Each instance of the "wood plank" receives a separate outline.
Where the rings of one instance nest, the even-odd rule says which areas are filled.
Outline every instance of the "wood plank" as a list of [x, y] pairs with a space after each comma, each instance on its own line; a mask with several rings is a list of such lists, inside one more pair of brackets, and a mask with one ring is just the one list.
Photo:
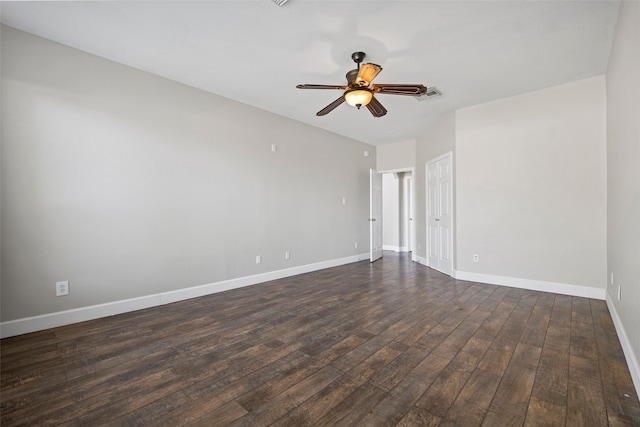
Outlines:
[[480, 362], [478, 368], [492, 373], [498, 376], [502, 376], [506, 370], [509, 364], [522, 332], [526, 325], [526, 318], [518, 316], [515, 317], [509, 316], [504, 326], [496, 337]]
[[[227, 376], [220, 380], [213, 378], [207, 378], [199, 382], [191, 383], [181, 391], [179, 405], [175, 407], [176, 402], [173, 395], [158, 400], [144, 408], [148, 415], [145, 421], [145, 426], [166, 425], [186, 425], [194, 423], [196, 419], [234, 401], [241, 406], [237, 398], [255, 389], [288, 371], [304, 365], [309, 357], [302, 352], [296, 351], [283, 357], [269, 356], [267, 360], [260, 359], [262, 367], [251, 366], [246, 368], [247, 374], [243, 375], [239, 371], [235, 375]], [[186, 396], [186, 400], [182, 402], [182, 395]]]
[[541, 348], [519, 343], [516, 348], [511, 361], [496, 391], [482, 424], [484, 426], [522, 425], [525, 420], [539, 359], [541, 352]]
[[540, 358], [528, 411], [525, 422], [526, 427], [539, 425], [543, 419], [550, 425], [561, 425], [565, 423], [566, 417], [566, 410], [568, 379], [568, 372], [570, 349], [571, 319], [571, 297], [555, 296], [553, 305]]
[[[438, 417], [444, 418], [461, 390], [465, 385], [472, 374], [478, 365], [489, 344], [480, 340], [474, 340], [472, 344], [468, 345], [466, 350], [461, 351], [452, 358], [445, 358], [451, 361], [441, 372], [430, 387], [420, 398], [415, 405]], [[431, 354], [438, 355], [435, 351]]]
[[639, 400], [636, 392], [629, 371], [625, 369], [626, 361], [620, 342], [615, 333], [615, 328], [607, 307], [604, 301], [590, 300], [600, 370], [604, 396], [608, 419], [611, 425], [640, 425], [640, 408], [635, 403]]
[[450, 361], [432, 353], [421, 362], [390, 392], [362, 419], [361, 423], [368, 426], [381, 425], [396, 425], [405, 416], [420, 397], [429, 387], [434, 380], [447, 366]]
[[567, 404], [567, 425], [607, 425], [608, 423], [601, 383], [597, 366], [593, 364], [593, 360], [570, 355], [568, 391]]
[[426, 427], [433, 427], [441, 425], [441, 418], [436, 416], [421, 408], [413, 407], [400, 421], [397, 425], [399, 427], [413, 427], [417, 426]]
[[324, 416], [317, 420], [316, 427], [329, 427], [343, 425], [357, 425], [367, 413], [377, 406], [380, 401], [388, 394], [387, 391], [368, 383], [357, 389], [335, 405]]
[[572, 312], [568, 382], [567, 403], [567, 423], [571, 425], [607, 425], [606, 410], [603, 393], [595, 335], [591, 313], [591, 307], [588, 299], [573, 297], [572, 302]]
[[501, 378], [495, 374], [475, 368], [453, 403], [448, 409], [444, 417], [439, 425], [443, 427], [448, 426], [454, 427], [459, 426], [481, 426], [495, 392], [500, 382]]
[[316, 394], [273, 424], [273, 426], [304, 425], [313, 425], [322, 417], [341, 401], [345, 399], [357, 389], [367, 382], [373, 374], [377, 372], [391, 361], [398, 357], [402, 352], [392, 345], [384, 347], [359, 364], [346, 375], [344, 375]]
[[285, 391], [269, 400], [267, 404], [261, 405], [229, 425], [233, 426], [247, 426], [270, 425], [275, 421], [294, 409], [305, 401], [341, 376], [343, 372], [329, 365], [327, 365], [319, 370], [288, 388]]

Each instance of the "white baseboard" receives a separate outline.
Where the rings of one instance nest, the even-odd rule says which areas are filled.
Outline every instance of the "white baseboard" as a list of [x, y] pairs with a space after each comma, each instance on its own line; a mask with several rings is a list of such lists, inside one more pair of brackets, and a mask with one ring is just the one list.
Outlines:
[[427, 261], [425, 257], [421, 257], [421, 256], [414, 255], [414, 257], [413, 261], [417, 262], [418, 263], [428, 267]]
[[628, 338], [626, 331], [620, 318], [617, 312], [611, 296], [607, 292], [606, 297], [606, 302], [625, 356], [627, 363], [636, 391], [636, 396], [640, 395], [640, 364]]
[[456, 279], [475, 282], [506, 286], [531, 290], [555, 293], [573, 296], [583, 297], [601, 300], [605, 300], [606, 289], [569, 284], [511, 277], [491, 275], [460, 271], [454, 271], [454, 276]]
[[238, 278], [182, 289], [145, 296], [47, 314], [19, 319], [0, 323], [0, 338], [4, 338], [71, 324], [119, 314], [198, 297], [265, 282], [356, 262], [369, 258], [369, 253], [331, 260]]

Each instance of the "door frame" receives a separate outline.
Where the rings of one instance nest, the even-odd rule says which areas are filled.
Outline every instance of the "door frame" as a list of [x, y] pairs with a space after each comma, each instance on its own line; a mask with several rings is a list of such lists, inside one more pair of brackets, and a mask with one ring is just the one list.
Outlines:
[[[370, 169], [370, 191], [369, 228], [370, 234], [369, 243], [370, 263], [382, 258], [382, 241], [383, 237], [382, 222], [382, 206], [383, 201], [382, 196], [382, 173], [374, 169]], [[374, 181], [376, 181], [379, 186], [377, 190], [379, 194], [377, 198], [374, 197]], [[379, 240], [379, 247], [374, 247], [376, 240]], [[377, 235], [378, 239], [375, 238]]]
[[416, 202], [415, 204], [416, 197], [415, 189], [416, 167], [410, 167], [406, 168], [392, 169], [378, 171], [383, 174], [405, 172], [411, 172], [410, 194], [409, 231], [410, 236], [409, 237], [409, 250], [411, 253], [411, 257], [412, 261], [417, 262], [416, 249], [417, 236], [415, 222], [415, 210]]

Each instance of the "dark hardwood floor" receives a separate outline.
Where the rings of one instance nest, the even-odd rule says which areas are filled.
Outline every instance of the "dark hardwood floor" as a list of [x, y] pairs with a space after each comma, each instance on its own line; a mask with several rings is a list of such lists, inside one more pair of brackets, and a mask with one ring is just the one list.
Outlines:
[[96, 426], [104, 425], [301, 426], [359, 425], [364, 426], [640, 426], [640, 405], [605, 302], [601, 301], [455, 280], [411, 261], [407, 255], [386, 254], [378, 263], [361, 262], [168, 305], [1, 340], [1, 425], [51, 425]]

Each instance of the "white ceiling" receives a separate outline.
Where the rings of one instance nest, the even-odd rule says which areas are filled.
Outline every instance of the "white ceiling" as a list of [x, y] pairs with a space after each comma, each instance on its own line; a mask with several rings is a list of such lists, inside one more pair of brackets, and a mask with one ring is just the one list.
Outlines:
[[[290, 0], [281, 8], [269, 0], [234, 1], [132, 1], [0, 2], [2, 23], [100, 56], [374, 145], [410, 140], [420, 135], [441, 116], [455, 109], [605, 73], [620, 1], [340, 1]], [[389, 111], [385, 117], [375, 118], [365, 109], [359, 110], [344, 104], [325, 117], [316, 117], [315, 113], [341, 95], [340, 91], [295, 89], [299, 83], [345, 84], [345, 72], [355, 67], [350, 55], [355, 51], [366, 51], [365, 62], [373, 62], [384, 67], [374, 83], [418, 83], [439, 88], [444, 96], [420, 102], [410, 97], [378, 95], [378, 99]]]

